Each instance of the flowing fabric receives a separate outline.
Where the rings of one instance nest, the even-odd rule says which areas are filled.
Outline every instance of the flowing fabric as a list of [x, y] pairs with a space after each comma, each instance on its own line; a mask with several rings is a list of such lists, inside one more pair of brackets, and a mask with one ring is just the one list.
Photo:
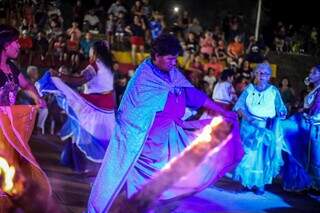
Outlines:
[[[312, 187], [320, 191], [320, 86], [313, 91], [309, 93], [305, 100], [305, 107], [308, 111], [308, 113], [299, 113], [295, 114], [288, 119], [282, 122], [281, 125], [287, 150], [287, 156], [283, 172], [283, 189], [290, 191], [300, 191]], [[309, 99], [312, 99], [308, 105]]]
[[[28, 144], [34, 125], [36, 116], [37, 110], [35, 106], [21, 105], [15, 105], [11, 106], [0, 106], [0, 156], [5, 157], [9, 164], [14, 166], [18, 170], [22, 171], [22, 173], [26, 178], [28, 182], [33, 182], [37, 184], [38, 189], [46, 195], [47, 195], [48, 200], [51, 195], [51, 188], [47, 177], [36, 161], [34, 157]], [[0, 192], [0, 206], [5, 205], [6, 201], [4, 196], [1, 196], [1, 189]]]
[[[286, 109], [281, 99], [280, 93], [275, 87], [271, 86], [264, 91], [259, 93], [251, 83], [241, 95], [234, 108], [235, 111], [241, 110], [256, 119], [251, 124], [244, 119], [242, 119], [240, 127], [240, 133], [245, 153], [243, 158], [237, 167], [234, 173], [234, 179], [241, 182], [243, 186], [250, 188], [254, 187], [263, 188], [265, 184], [271, 184], [274, 177], [279, 174], [281, 166], [283, 165], [282, 152], [284, 144], [283, 143], [279, 121], [275, 116], [281, 112], [286, 113]], [[268, 109], [265, 109], [266, 105], [264, 102], [268, 102]]]
[[[96, 94], [91, 97], [87, 94], [83, 97], [68, 86], [58, 78], [54, 77], [52, 78], [48, 72], [38, 81], [37, 86], [41, 93], [50, 93], [54, 94], [60, 107], [65, 111], [68, 116], [68, 120], [63, 127], [60, 136], [64, 140], [72, 136], [72, 141], [79, 149], [79, 150], [85, 154], [86, 158], [96, 163], [101, 163], [109, 142], [115, 124], [114, 109], [103, 109], [97, 106], [107, 106], [104, 100], [100, 99], [101, 103], [94, 104], [86, 100], [97, 100], [97, 96]], [[109, 94], [108, 97], [110, 99]]]
[[[151, 176], [162, 168], [171, 159], [183, 150], [195, 136], [194, 132], [186, 132], [185, 128], [198, 129], [209, 123], [211, 120], [201, 121], [183, 122], [181, 119], [184, 113], [188, 101], [186, 96], [185, 91], [193, 87], [178, 70], [174, 69], [169, 72], [169, 79], [162, 78], [160, 72], [152, 63], [151, 59], [147, 59], [138, 67], [135, 74], [129, 83], [116, 116], [116, 126], [100, 170], [93, 186], [90, 196], [88, 206], [88, 212], [92, 213], [97, 212], [108, 212], [109, 208], [123, 186], [127, 182], [127, 191], [129, 197], [137, 191]], [[232, 138], [224, 145], [218, 153], [208, 156], [198, 168], [179, 181], [169, 190], [162, 195], [161, 199], [167, 199], [200, 191], [223, 175], [233, 167], [241, 159], [243, 152], [241, 145], [237, 125], [235, 122]]]

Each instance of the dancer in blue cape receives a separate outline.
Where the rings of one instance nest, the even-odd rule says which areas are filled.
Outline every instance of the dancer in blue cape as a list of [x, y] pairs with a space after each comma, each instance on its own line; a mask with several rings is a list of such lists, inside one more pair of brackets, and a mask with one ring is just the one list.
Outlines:
[[168, 199], [191, 194], [202, 190], [216, 181], [235, 166], [241, 160], [243, 153], [239, 135], [238, 124], [235, 113], [225, 111], [204, 94], [193, 86], [176, 67], [178, 53], [181, 48], [178, 40], [172, 35], [162, 34], [152, 44], [151, 58], [146, 59], [137, 69], [126, 90], [116, 115], [116, 125], [101, 167], [92, 189], [88, 204], [88, 212], [108, 212], [112, 204], [122, 189], [129, 198], [142, 187], [156, 172], [160, 170], [172, 159], [184, 150], [196, 135], [190, 130], [201, 129], [212, 120], [186, 121], [182, 120], [186, 107], [197, 109], [201, 107], [221, 115], [231, 122], [233, 127], [232, 135], [219, 151], [206, 157], [196, 170], [192, 171], [186, 176], [182, 178], [169, 189], [162, 194], [160, 199]]

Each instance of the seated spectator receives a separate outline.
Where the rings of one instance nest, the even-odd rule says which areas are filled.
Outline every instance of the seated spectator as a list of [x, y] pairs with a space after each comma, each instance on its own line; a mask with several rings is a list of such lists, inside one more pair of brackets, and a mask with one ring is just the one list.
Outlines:
[[78, 23], [76, 22], [72, 22], [72, 26], [66, 31], [66, 34], [69, 36], [71, 36], [72, 33], [75, 33], [76, 38], [80, 41], [81, 36], [81, 32], [78, 26]]
[[253, 37], [255, 36], [251, 36], [249, 39], [249, 41], [250, 41], [246, 51], [246, 58], [249, 62], [254, 63], [262, 63], [269, 51], [269, 49], [264, 43], [262, 39], [258, 41]]
[[42, 61], [44, 61], [48, 51], [49, 43], [44, 33], [45, 32], [39, 31], [33, 42], [34, 46], [34, 50], [36, 54], [40, 55], [41, 62]]
[[213, 75], [217, 78], [219, 77], [222, 72], [224, 68], [223, 64], [220, 62], [216, 56], [212, 56], [210, 59], [209, 63], [208, 63], [204, 65], [204, 69], [205, 71], [209, 71], [209, 69], [212, 69], [213, 73]]
[[163, 29], [164, 29], [165, 25], [163, 20], [163, 16], [157, 11], [154, 11], [152, 15], [152, 18], [149, 23], [149, 28], [151, 32], [152, 41], [153, 40], [154, 40], [161, 34]]
[[187, 32], [193, 33], [197, 36], [200, 36], [201, 32], [202, 34], [203, 29], [199, 22], [200, 21], [196, 18], [193, 18], [191, 25], [190, 23], [187, 30]]
[[212, 34], [210, 31], [206, 31], [204, 38], [200, 38], [200, 52], [206, 56], [208, 58], [210, 58], [212, 55], [216, 46], [216, 41], [213, 39]]
[[115, 34], [115, 38], [118, 45], [119, 43], [119, 46], [123, 44], [124, 40], [125, 33], [125, 29], [126, 23], [124, 17], [125, 14], [124, 13], [120, 11], [117, 16], [116, 25]]
[[123, 5], [121, 0], [116, 0], [116, 2], [112, 4], [108, 10], [108, 14], [112, 13], [113, 15], [117, 16], [120, 12], [124, 14], [127, 12], [126, 8], [123, 6], [125, 5]]
[[58, 59], [60, 61], [64, 60], [65, 61], [67, 60], [66, 47], [66, 42], [63, 35], [60, 35], [54, 42], [53, 40], [52, 51], [52, 56], [53, 56], [52, 60], [55, 61]]
[[20, 26], [19, 27], [19, 32], [22, 33], [24, 31], [29, 32], [30, 30], [30, 26], [27, 21], [27, 19], [23, 18]]
[[238, 62], [237, 64], [236, 60], [231, 57], [227, 57], [226, 61], [226, 65], [227, 69], [231, 69], [232, 70], [236, 73], [239, 67], [238, 66]]
[[134, 4], [131, 9], [131, 13], [133, 16], [137, 16], [142, 17], [143, 15], [143, 9], [142, 11], [143, 7], [142, 2], [139, 0], [138, 0], [134, 2]]
[[54, 16], [61, 16], [61, 12], [59, 8], [57, 6], [55, 2], [51, 2], [49, 5], [48, 11], [47, 13], [49, 18], [52, 18]]
[[87, 59], [89, 58], [89, 53], [90, 49], [92, 46], [94, 42], [93, 39], [92, 33], [88, 32], [87, 32], [85, 36], [85, 38], [80, 41], [80, 53], [82, 53], [86, 60]]
[[56, 38], [64, 33], [61, 27], [55, 20], [51, 20], [50, 23], [49, 30], [48, 28], [47, 35], [49, 39], [49, 41], [52, 41], [56, 39]]
[[244, 55], [244, 46], [240, 39], [240, 35], [239, 37], [238, 35], [234, 37], [234, 41], [229, 44], [227, 48], [227, 52], [228, 56], [234, 58], [232, 59], [237, 59], [242, 56]]
[[204, 74], [204, 67], [202, 63], [201, 58], [199, 54], [198, 54], [193, 57], [192, 57], [190, 65], [187, 69], [188, 69], [188, 71], [200, 73], [198, 74], [202, 75]]
[[29, 33], [25, 30], [23, 30], [22, 33], [19, 38], [20, 50], [20, 59], [23, 59], [21, 58], [26, 57], [28, 62], [28, 64], [30, 64], [32, 59], [32, 50], [33, 44], [32, 37], [27, 34]]
[[68, 40], [67, 39], [66, 47], [68, 55], [71, 61], [71, 66], [77, 67], [79, 64], [79, 42], [76, 37], [76, 34], [74, 33], [73, 32]]
[[292, 88], [290, 83], [288, 77], [283, 77], [280, 82], [279, 87], [280, 92], [282, 99], [284, 103], [287, 108], [288, 114], [290, 114], [291, 110], [294, 105], [295, 101], [295, 92], [293, 88]]
[[28, 65], [27, 71], [28, 79], [34, 84], [39, 78], [39, 72], [38, 67], [31, 65], [29, 67]]
[[112, 13], [109, 13], [105, 25], [105, 32], [107, 36], [107, 39], [111, 47], [112, 46], [113, 46], [114, 41], [114, 37], [116, 25], [116, 19]]
[[33, 25], [34, 19], [34, 7], [32, 2], [30, 1], [28, 1], [24, 3], [22, 9], [22, 16], [25, 20], [26, 19], [28, 25]]
[[222, 72], [220, 79], [216, 85], [215, 86], [213, 92], [212, 97], [214, 101], [225, 109], [230, 110], [231, 110], [233, 106], [237, 100], [237, 96], [235, 92], [235, 90], [232, 84], [234, 79], [234, 71], [229, 69], [227, 69]]
[[133, 23], [125, 28], [125, 31], [129, 33], [131, 37], [130, 36], [131, 48], [132, 64], [135, 65], [137, 64], [136, 56], [136, 52], [138, 48], [143, 59], [144, 55], [144, 38], [145, 34], [146, 26], [144, 22], [143, 18], [140, 17], [136, 15], [133, 18]]
[[203, 81], [207, 82], [208, 84], [208, 90], [211, 92], [207, 93], [210, 97], [212, 95], [213, 87], [217, 79], [216, 78], [214, 74], [214, 70], [211, 68], [209, 68], [207, 74], [203, 77]]
[[198, 43], [196, 39], [196, 37], [194, 33], [190, 32], [188, 35], [186, 42], [182, 44], [183, 50], [184, 61], [183, 62], [183, 66], [186, 67], [189, 65], [187, 64], [191, 62], [190, 61], [194, 56], [194, 55], [198, 50], [199, 48]]
[[143, 6], [142, 4], [142, 9], [143, 17], [147, 20], [149, 20], [151, 18], [152, 12], [153, 11], [151, 6], [149, 0], [142, 0]]
[[42, 4], [41, 2], [35, 13], [35, 24], [40, 28], [38, 29], [43, 29], [47, 22], [48, 18], [47, 12], [46, 10], [46, 6], [44, 2]]
[[97, 32], [98, 34], [100, 27], [100, 20], [96, 14], [95, 16], [94, 10], [89, 10], [87, 14], [84, 17], [84, 23], [83, 25], [84, 31], [88, 31], [91, 30], [93, 32]]
[[253, 75], [252, 71], [253, 71], [251, 67], [250, 66], [250, 62], [248, 60], [244, 60], [240, 68], [240, 69], [237, 70], [237, 76], [240, 76], [247, 80], [248, 83], [252, 81], [253, 79]]
[[215, 50], [215, 54], [218, 60], [222, 62], [223, 61], [227, 59], [227, 55], [225, 47], [224, 41], [220, 39], [218, 42], [218, 45], [216, 49]]

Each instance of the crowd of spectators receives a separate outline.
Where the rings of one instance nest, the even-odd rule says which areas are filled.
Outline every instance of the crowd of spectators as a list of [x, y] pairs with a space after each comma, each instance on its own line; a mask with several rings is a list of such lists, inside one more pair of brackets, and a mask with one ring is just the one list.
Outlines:
[[[21, 35], [19, 39], [22, 51], [19, 60], [20, 65], [24, 67], [35, 65], [42, 68], [47, 68], [51, 67], [60, 68], [71, 74], [76, 75], [88, 58], [90, 48], [96, 38], [102, 38], [107, 40], [111, 48], [115, 50], [131, 50], [131, 63], [135, 66], [145, 57], [144, 52], [149, 48], [152, 41], [164, 31], [176, 34], [180, 41], [183, 48], [181, 68], [194, 85], [204, 90], [211, 97], [216, 83], [223, 81], [230, 82], [234, 88], [231, 99], [235, 101], [234, 94], [239, 95], [249, 82], [253, 82], [252, 68], [255, 64], [268, 61], [267, 56], [270, 49], [279, 53], [302, 53], [319, 54], [317, 28], [313, 27], [306, 35], [304, 28], [297, 29], [292, 25], [286, 26], [280, 21], [274, 29], [274, 43], [267, 45], [262, 34], [257, 40], [252, 33], [244, 31], [244, 17], [239, 15], [229, 15], [221, 20], [212, 22], [217, 24], [204, 28], [198, 18], [191, 15], [185, 10], [169, 18], [164, 16], [162, 12], [153, 9], [152, 4], [149, 0], [137, 0], [131, 5], [126, 5], [122, 0], [115, 0], [111, 5], [105, 6], [102, 1], [97, 1], [89, 8], [83, 5], [83, 1], [77, 0], [72, 7], [72, 22], [69, 27], [66, 21], [71, 18], [62, 16], [61, 1], [31, 0], [12, 0], [0, 2], [0, 22], [9, 23], [19, 29]], [[116, 80], [117, 100], [119, 102], [132, 71], [126, 72], [118, 72], [119, 64], [115, 63], [114, 68]], [[294, 97], [289, 94], [293, 89], [288, 90], [289, 85], [288, 79], [281, 82], [281, 88], [289, 99], [286, 104], [294, 105]], [[228, 74], [224, 79], [220, 78], [225, 69]]]
[[318, 31], [317, 27], [304, 25], [298, 27], [291, 24], [287, 25], [280, 21], [279, 21], [273, 30], [273, 35], [274, 39], [273, 42], [273, 46], [274, 50], [278, 53], [303, 54], [307, 54], [316, 56], [320, 56], [319, 40]]

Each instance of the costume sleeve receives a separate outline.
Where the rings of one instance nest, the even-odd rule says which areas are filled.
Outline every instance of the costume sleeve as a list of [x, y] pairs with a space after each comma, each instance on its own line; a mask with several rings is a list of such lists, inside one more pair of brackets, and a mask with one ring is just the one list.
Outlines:
[[320, 92], [318, 92], [318, 93], [315, 100], [314, 101], [312, 113], [311, 117], [310, 117], [313, 122], [320, 123]]
[[276, 91], [275, 103], [276, 111], [278, 116], [281, 115], [286, 115], [287, 113], [287, 109], [281, 97], [281, 95], [279, 91], [276, 87], [274, 87], [275, 93]]
[[94, 77], [98, 74], [97, 73], [95, 69], [92, 65], [89, 65], [81, 72], [83, 76], [84, 76], [87, 81], [89, 81]]
[[204, 105], [205, 100], [209, 97], [205, 94], [205, 93], [193, 87], [186, 87], [185, 90], [186, 99], [186, 103], [187, 107], [189, 107], [193, 109], [197, 109]]

